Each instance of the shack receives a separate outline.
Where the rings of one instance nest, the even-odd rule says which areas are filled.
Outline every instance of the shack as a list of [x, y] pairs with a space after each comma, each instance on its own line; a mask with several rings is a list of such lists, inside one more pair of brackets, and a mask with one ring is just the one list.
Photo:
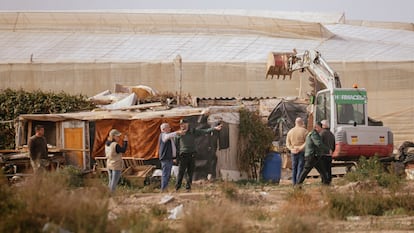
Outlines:
[[26, 154], [28, 150], [27, 143], [30, 136], [34, 134], [34, 126], [41, 123], [45, 128], [45, 135], [50, 153], [61, 155], [65, 158], [66, 164], [73, 165], [87, 171], [93, 168], [94, 158], [104, 156], [104, 144], [111, 129], [115, 128], [129, 136], [129, 147], [124, 157], [132, 157], [142, 159], [149, 164], [158, 164], [158, 139], [160, 131], [159, 126], [165, 122], [169, 123], [174, 131], [178, 129], [180, 119], [187, 118], [194, 127], [206, 128], [222, 122], [224, 130], [197, 138], [197, 153], [196, 164], [199, 178], [206, 177], [208, 173], [214, 176], [221, 171], [237, 170], [237, 150], [239, 115], [239, 107], [231, 106], [214, 106], [212, 107], [178, 107], [160, 110], [150, 107], [132, 110], [103, 110], [87, 112], [52, 114], [26, 114], [18, 116], [16, 131], [16, 149]]

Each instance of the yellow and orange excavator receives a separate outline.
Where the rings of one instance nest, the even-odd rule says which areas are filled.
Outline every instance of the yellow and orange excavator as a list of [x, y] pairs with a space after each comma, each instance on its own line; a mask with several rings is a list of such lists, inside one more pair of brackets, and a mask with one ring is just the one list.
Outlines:
[[367, 91], [363, 88], [355, 86], [351, 88], [342, 88], [339, 76], [328, 64], [322, 57], [320, 52], [313, 50], [308, 50], [298, 54], [295, 49], [292, 53], [279, 53], [271, 52], [268, 57], [266, 78], [275, 76], [279, 79], [281, 76], [284, 80], [287, 76], [291, 78], [293, 72], [298, 71], [308, 71], [311, 76], [310, 80], [314, 88], [311, 99], [312, 109], [310, 119], [313, 119], [312, 125], [325, 119], [329, 121], [330, 129], [335, 136], [336, 140], [336, 147], [332, 158], [339, 161], [357, 160], [362, 156], [366, 157], [393, 158], [393, 134], [389, 128], [381, 125], [377, 126], [369, 124], [369, 119], [367, 113]]

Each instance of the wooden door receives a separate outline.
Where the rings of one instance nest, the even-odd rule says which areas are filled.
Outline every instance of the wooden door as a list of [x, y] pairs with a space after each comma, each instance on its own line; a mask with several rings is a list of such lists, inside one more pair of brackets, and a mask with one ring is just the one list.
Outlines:
[[65, 128], [64, 131], [64, 141], [65, 143], [64, 148], [68, 150], [67, 155], [70, 162], [74, 163], [81, 168], [84, 168], [83, 159], [83, 128]]

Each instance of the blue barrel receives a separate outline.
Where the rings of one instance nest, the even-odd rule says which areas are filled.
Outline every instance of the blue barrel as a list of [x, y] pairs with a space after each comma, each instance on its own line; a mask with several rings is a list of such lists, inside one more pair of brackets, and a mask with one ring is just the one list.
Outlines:
[[263, 179], [266, 181], [270, 181], [275, 183], [279, 183], [281, 176], [281, 157], [279, 153], [275, 152], [271, 152], [266, 155], [264, 162], [264, 166], [262, 172]]

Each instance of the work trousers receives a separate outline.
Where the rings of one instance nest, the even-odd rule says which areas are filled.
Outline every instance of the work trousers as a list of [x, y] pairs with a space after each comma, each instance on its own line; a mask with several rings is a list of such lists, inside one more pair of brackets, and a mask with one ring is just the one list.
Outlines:
[[302, 184], [309, 173], [312, 169], [313, 168], [315, 168], [319, 173], [321, 177], [322, 181], [322, 183], [327, 185], [329, 184], [326, 170], [324, 166], [324, 162], [322, 156], [311, 155], [305, 157], [305, 163], [304, 168], [300, 175], [298, 182], [298, 184]]
[[322, 157], [323, 161], [323, 165], [325, 168], [327, 175], [327, 180], [329, 184], [331, 183], [332, 179], [332, 156], [328, 154], [329, 155], [323, 155]]
[[176, 189], [177, 190], [181, 188], [183, 178], [186, 173], [186, 179], [186, 190], [191, 190], [192, 179], [195, 166], [194, 154], [190, 153], [184, 153], [179, 156], [179, 168], [178, 175], [175, 187]]
[[50, 162], [46, 159], [36, 159], [34, 160], [30, 159], [30, 162], [33, 169], [34, 174], [35, 174], [46, 171], [48, 166], [50, 165]]

